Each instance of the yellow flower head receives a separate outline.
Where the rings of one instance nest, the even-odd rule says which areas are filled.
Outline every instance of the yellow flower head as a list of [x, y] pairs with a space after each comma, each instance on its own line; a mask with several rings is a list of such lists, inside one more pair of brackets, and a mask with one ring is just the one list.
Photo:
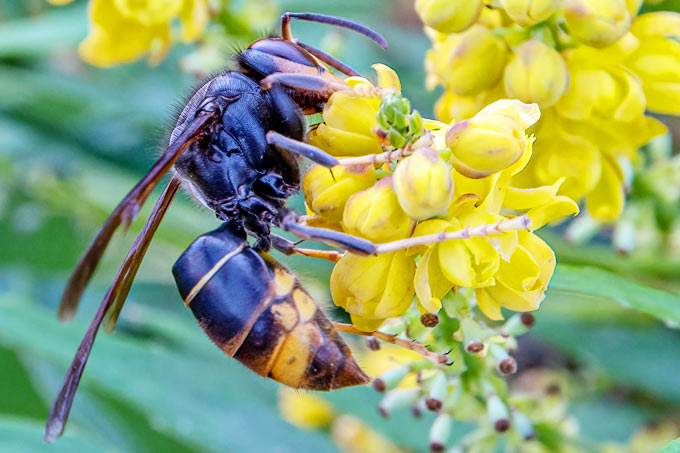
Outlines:
[[279, 391], [279, 410], [283, 419], [300, 428], [311, 429], [317, 429], [329, 425], [332, 421], [334, 417], [334, 412], [330, 403], [322, 398], [310, 392], [302, 391], [285, 387], [281, 387]]
[[506, 92], [510, 98], [515, 98], [528, 103], [536, 103], [542, 108], [550, 107], [558, 100], [567, 89], [569, 82], [569, 74], [565, 63], [561, 55], [554, 49], [536, 40], [528, 40], [523, 43], [515, 50], [512, 58], [506, 67], [504, 75], [504, 84]]
[[560, 7], [560, 0], [501, 0], [501, 4], [506, 13], [513, 21], [522, 26], [530, 26], [543, 21], [547, 19]]
[[474, 95], [492, 87], [501, 77], [507, 54], [507, 47], [505, 43], [494, 35], [489, 29], [482, 25], [476, 24], [460, 34], [451, 34], [447, 36], [440, 42], [436, 42], [432, 50], [428, 51], [426, 59], [426, 64], [430, 72], [435, 77], [429, 79], [428, 84], [431, 88], [436, 82], [440, 82], [448, 89], [459, 95], [466, 96]]
[[338, 222], [342, 220], [345, 205], [351, 196], [374, 185], [376, 181], [375, 172], [373, 165], [338, 166], [331, 169], [318, 165], [313, 165], [304, 175], [302, 187], [308, 208], [313, 212], [322, 216], [331, 221]]
[[417, 220], [421, 220], [446, 213], [453, 196], [453, 181], [449, 167], [441, 158], [439, 152], [432, 148], [420, 148], [411, 155], [399, 162], [392, 178], [392, 186], [401, 206], [410, 217]]
[[464, 31], [472, 25], [480, 15], [484, 2], [480, 0], [416, 0], [415, 5], [416, 11], [425, 25], [443, 33], [456, 33]]
[[625, 35], [631, 25], [631, 16], [625, 0], [564, 0], [564, 15], [570, 35], [587, 45], [600, 48], [611, 45]]
[[382, 179], [372, 187], [353, 195], [346, 203], [342, 218], [342, 225], [346, 232], [363, 237], [375, 242], [385, 242], [408, 237], [411, 231], [413, 222], [407, 213], [402, 208], [396, 195], [392, 189], [390, 176]]
[[410, 305], [414, 296], [413, 277], [415, 270], [415, 264], [413, 258], [406, 255], [404, 249], [396, 252], [376, 256], [362, 257], [348, 253], [335, 265], [330, 279], [331, 293], [335, 304], [343, 308], [351, 315], [352, 323], [359, 329], [366, 331], [373, 331], [380, 327], [386, 318], [401, 316]]
[[93, 65], [104, 67], [131, 62], [147, 54], [151, 63], [157, 63], [163, 58], [171, 43], [171, 22], [178, 17], [182, 24], [182, 39], [187, 42], [197, 39], [202, 33], [208, 21], [208, 0], [92, 0], [89, 6], [90, 26], [89, 34], [79, 47], [79, 52], [82, 58]]
[[471, 178], [481, 178], [502, 170], [510, 166], [522, 156], [527, 148], [528, 139], [524, 131], [536, 122], [541, 114], [537, 104], [525, 104], [519, 101], [502, 100], [489, 105], [472, 118], [453, 124], [446, 135], [446, 143], [451, 151], [451, 161], [455, 169], [462, 174]]

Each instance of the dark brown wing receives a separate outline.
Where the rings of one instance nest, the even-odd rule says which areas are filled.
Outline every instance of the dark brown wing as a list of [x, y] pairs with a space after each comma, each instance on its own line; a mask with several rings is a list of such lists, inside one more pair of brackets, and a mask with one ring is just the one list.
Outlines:
[[165, 173], [167, 173], [181, 155], [205, 129], [214, 117], [216, 112], [201, 112], [168, 147], [160, 158], [147, 173], [124, 198], [110, 215], [86, 251], [81, 257], [68, 282], [61, 299], [58, 311], [58, 320], [67, 321], [72, 319], [76, 311], [83, 292], [94, 272], [114, 232], [122, 224], [125, 230], [134, 219], [145, 201]]
[[[46, 442], [52, 442], [61, 435], [68, 417], [79, 382], [86, 364], [99, 328], [106, 313], [111, 307], [112, 313], [108, 323], [113, 328], [132, 281], [147, 249], [168, 207], [175, 195], [179, 187], [179, 181], [173, 177], [157, 202], [141, 233], [140, 233], [121, 266], [113, 282], [107, 292], [75, 355], [74, 359], [65, 377], [63, 384], [50, 410], [46, 426], [44, 438]], [[115, 299], [115, 305], [111, 304]]]

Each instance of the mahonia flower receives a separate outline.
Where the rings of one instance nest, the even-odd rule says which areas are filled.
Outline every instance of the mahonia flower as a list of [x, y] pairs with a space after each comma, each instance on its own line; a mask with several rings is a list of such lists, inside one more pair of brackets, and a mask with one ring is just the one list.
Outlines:
[[[96, 66], [107, 67], [134, 61], [145, 55], [149, 56], [150, 63], [154, 64], [160, 62], [172, 43], [171, 24], [176, 18], [182, 23], [181, 40], [185, 42], [194, 41], [202, 35], [209, 18], [209, 0], [91, 0], [89, 6], [90, 29], [88, 35], [79, 47], [79, 53], [84, 60]], [[70, 0], [50, 0], [55, 4], [66, 4]]]
[[[312, 167], [304, 183], [308, 207], [314, 215], [307, 221], [316, 225], [337, 222], [339, 207], [345, 204], [339, 227], [345, 232], [380, 244], [511, 221], [518, 214], [525, 214], [533, 230], [579, 210], [569, 198], [556, 194], [565, 179], [543, 186], [517, 187], [511, 181], [531, 160], [533, 139], [526, 132], [540, 117], [539, 106], [514, 100], [499, 100], [482, 109], [473, 118], [449, 125], [412, 115], [398, 92], [399, 84], [394, 72], [381, 66], [382, 80], [388, 80], [391, 88], [375, 87], [367, 81], [350, 77], [347, 89], [332, 94], [323, 116], [334, 125], [321, 124], [310, 134], [314, 143], [326, 151], [339, 156], [356, 156], [354, 135], [371, 142], [383, 152], [369, 152], [365, 161], [376, 169], [365, 178], [343, 172], [333, 179], [327, 169]], [[375, 256], [362, 256], [346, 253], [335, 266], [331, 278], [331, 293], [335, 304], [348, 311], [355, 327], [364, 331], [376, 331], [387, 319], [403, 315], [414, 302], [422, 313], [438, 313], [446, 295], [461, 288], [473, 289], [478, 299], [477, 305], [491, 319], [502, 319], [501, 307], [519, 311], [536, 310], [556, 265], [551, 249], [530, 231], [500, 233], [403, 248]], [[413, 121], [426, 127], [420, 138], [413, 128], [402, 126]], [[348, 157], [347, 162], [357, 162], [358, 157]], [[348, 106], [339, 108], [337, 99]], [[373, 184], [362, 190], [362, 184]]]
[[[444, 85], [445, 92], [435, 106], [436, 115], [444, 122], [468, 120], [491, 102], [508, 97], [539, 104], [543, 111], [542, 119], [533, 130], [536, 137], [534, 156], [523, 171], [513, 176], [513, 186], [526, 189], [551, 185], [564, 178], [559, 193], [585, 203], [592, 218], [604, 222], [613, 221], [622, 212], [625, 197], [622, 165], [628, 166], [637, 160], [637, 149], [665, 131], [665, 126], [645, 113], [651, 111], [667, 114], [680, 114], [680, 14], [672, 12], [649, 13], [637, 16], [641, 2], [618, 0], [523, 0], [499, 2], [507, 16], [505, 20], [482, 15], [465, 31], [449, 34], [434, 31], [425, 19], [425, 29], [434, 44], [424, 63], [428, 72], [427, 86]], [[457, 46], [473, 33], [480, 36], [476, 49], [492, 37], [504, 51], [490, 48], [480, 54]], [[461, 77], [461, 67], [470, 72]], [[502, 80], [498, 80], [497, 71], [503, 72]]]
[[339, 166], [329, 169], [320, 165], [314, 165], [308, 169], [303, 178], [302, 188], [308, 208], [313, 212], [326, 218], [331, 221], [341, 221], [346, 203], [352, 195], [374, 185], [376, 181], [374, 166], [367, 164], [350, 166]]
[[309, 133], [308, 142], [323, 149], [334, 156], [357, 156], [378, 153], [382, 151], [382, 140], [378, 133], [378, 115], [383, 93], [400, 92], [399, 80], [393, 70], [384, 65], [378, 64], [372, 66], [378, 74], [379, 84], [378, 88], [374, 87], [368, 80], [360, 77], [350, 77], [345, 81], [352, 89], [333, 93], [325, 105], [322, 114], [323, 122]]
[[309, 429], [315, 429], [327, 426], [331, 423], [335, 415], [332, 406], [329, 402], [315, 394], [310, 392], [297, 390], [285, 387], [280, 387], [279, 394], [279, 410], [283, 418], [290, 423], [300, 428]]

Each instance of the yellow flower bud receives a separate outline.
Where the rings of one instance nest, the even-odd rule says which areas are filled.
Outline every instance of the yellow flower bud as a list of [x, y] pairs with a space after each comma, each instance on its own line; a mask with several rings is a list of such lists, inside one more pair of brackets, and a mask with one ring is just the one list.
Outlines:
[[631, 25], [631, 16], [627, 8], [626, 0], [564, 0], [564, 13], [567, 27], [571, 35], [578, 40], [590, 46], [601, 48], [611, 45], [625, 35]]
[[377, 329], [386, 318], [401, 316], [410, 305], [414, 296], [413, 278], [415, 271], [415, 263], [412, 257], [407, 256], [404, 249], [396, 252], [374, 256], [363, 257], [347, 253], [334, 267], [330, 281], [331, 293], [335, 304], [345, 309], [351, 316], [353, 324], [358, 328], [365, 331], [371, 331]]
[[462, 33], [449, 35], [442, 43], [435, 43], [433, 49], [428, 52], [426, 65], [445, 86], [456, 94], [468, 96], [476, 94], [493, 86], [499, 79], [505, 64], [507, 53], [506, 44], [498, 38], [486, 27], [477, 24]]
[[479, 16], [484, 3], [480, 0], [416, 0], [415, 5], [416, 11], [425, 25], [443, 33], [456, 33], [464, 31], [468, 28], [476, 21]]
[[347, 200], [354, 194], [374, 185], [376, 179], [373, 165], [338, 166], [331, 169], [318, 165], [313, 165], [304, 175], [302, 187], [307, 205], [311, 211], [322, 216], [331, 221], [342, 221], [343, 211]]
[[382, 152], [381, 142], [375, 132], [377, 128], [377, 115], [381, 99], [377, 96], [363, 96], [354, 91], [339, 91], [332, 94], [325, 106], [323, 112], [324, 123], [320, 125], [309, 133], [309, 142], [333, 155], [340, 156], [358, 156]]
[[482, 178], [509, 167], [521, 157], [527, 148], [528, 140], [524, 130], [535, 123], [540, 116], [540, 112], [536, 104], [525, 104], [519, 101], [502, 100], [489, 105], [469, 120], [465, 120], [452, 125], [446, 136], [446, 144], [451, 150], [451, 161], [455, 169], [462, 174], [470, 178]]
[[527, 27], [546, 20], [560, 5], [560, 0], [501, 0], [501, 4], [505, 11], [512, 20], [523, 27]]
[[391, 177], [382, 179], [372, 187], [356, 194], [351, 197], [345, 206], [342, 222], [343, 227], [348, 233], [360, 236], [375, 242], [386, 242], [405, 238], [410, 235], [413, 223], [409, 216], [401, 207], [397, 197], [391, 187]]
[[397, 166], [392, 179], [392, 186], [401, 206], [410, 217], [417, 220], [423, 220], [430, 217], [446, 213], [453, 196], [453, 181], [449, 167], [441, 158], [438, 151], [432, 148], [420, 148], [410, 156], [402, 160]]
[[515, 50], [515, 54], [505, 69], [504, 82], [507, 95], [512, 98], [516, 98], [524, 102], [536, 103], [542, 108], [551, 107], [567, 89], [569, 80], [569, 75], [566, 64], [560, 54], [554, 49], [536, 40], [530, 40], [525, 42]]

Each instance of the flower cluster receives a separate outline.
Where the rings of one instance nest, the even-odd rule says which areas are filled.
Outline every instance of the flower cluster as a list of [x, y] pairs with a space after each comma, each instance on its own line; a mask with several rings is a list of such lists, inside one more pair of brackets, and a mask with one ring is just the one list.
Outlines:
[[304, 176], [303, 187], [310, 218], [306, 222], [345, 232], [382, 244], [384, 253], [368, 257], [347, 253], [336, 265], [331, 277], [331, 290], [334, 302], [350, 314], [354, 325], [362, 331], [377, 330], [386, 319], [402, 316], [415, 300], [421, 313], [437, 313], [442, 308], [442, 298], [468, 288], [477, 305], [489, 319], [502, 320], [501, 306], [518, 312], [538, 309], [555, 266], [554, 252], [533, 231], [551, 221], [577, 212], [577, 205], [568, 198], [557, 194], [563, 179], [547, 186], [517, 188], [510, 181], [531, 161], [533, 138], [525, 133], [539, 118], [539, 106], [518, 101], [500, 100], [484, 108], [472, 118], [448, 125], [435, 121], [422, 119], [401, 95], [397, 75], [384, 65], [374, 65], [379, 77], [378, 88], [363, 78], [347, 78], [348, 89], [333, 93], [323, 112], [323, 122], [310, 132], [309, 142], [340, 158], [341, 165], [331, 170], [313, 165]]
[[613, 221], [623, 209], [625, 181], [623, 169], [636, 162], [638, 148], [666, 130], [662, 123], [644, 114], [646, 110], [666, 114], [680, 114], [680, 14], [669, 12], [638, 14], [642, 2], [618, 0], [503, 0], [486, 4], [481, 0], [417, 0], [415, 6], [433, 43], [426, 59], [429, 88], [441, 83], [446, 90], [436, 106], [437, 115], [444, 121], [470, 119], [486, 104], [506, 97], [539, 104], [543, 114], [536, 128], [535, 156], [525, 169], [513, 177], [513, 185], [525, 188], [550, 185], [565, 178], [558, 192], [577, 201], [585, 199], [590, 216], [599, 221]]
[[[161, 62], [173, 41], [172, 22], [178, 19], [181, 23], [180, 41], [192, 42], [201, 36], [209, 20], [209, 0], [91, 0], [89, 6], [90, 29], [88, 35], [79, 47], [79, 53], [84, 60], [96, 66], [107, 67], [136, 60], [147, 54], [151, 64]], [[63, 0], [51, 0], [57, 4], [63, 4], [68, 2]]]

